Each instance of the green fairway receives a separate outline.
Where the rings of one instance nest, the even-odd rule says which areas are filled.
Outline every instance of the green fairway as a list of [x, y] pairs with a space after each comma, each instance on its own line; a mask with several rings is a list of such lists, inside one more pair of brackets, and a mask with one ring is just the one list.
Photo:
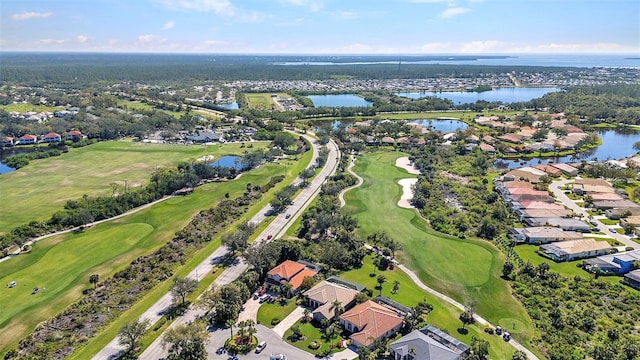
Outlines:
[[505, 257], [490, 242], [474, 239], [461, 239], [439, 233], [431, 229], [423, 218], [413, 209], [404, 209], [396, 206], [401, 194], [401, 188], [397, 183], [398, 179], [416, 177], [395, 166], [395, 159], [406, 154], [398, 152], [379, 152], [358, 157], [354, 171], [363, 177], [364, 181], [362, 186], [346, 193], [345, 198], [347, 204], [345, 208], [358, 218], [361, 236], [365, 237], [377, 230], [384, 230], [403, 245], [404, 250], [400, 255], [401, 261], [413, 269], [424, 282], [439, 291], [449, 295], [462, 303], [477, 302], [476, 311], [495, 324], [502, 319], [518, 319], [527, 326], [527, 331], [517, 334], [518, 338], [526, 344], [530, 341], [534, 333], [530, 318], [523, 307], [511, 294], [509, 284], [499, 277]]
[[[427, 317], [427, 322], [443, 330], [469, 345], [472, 336], [483, 338], [490, 342], [490, 359], [509, 359], [514, 351], [513, 347], [503, 341], [499, 336], [485, 334], [482, 326], [478, 324], [467, 326], [469, 332], [465, 335], [458, 333], [457, 329], [462, 326], [458, 316], [462, 311], [447, 303], [418, 288], [404, 272], [398, 269], [393, 270], [377, 271], [376, 274], [383, 274], [387, 279], [383, 286], [382, 295], [409, 307], [414, 307], [421, 301], [425, 301], [433, 306], [433, 310]], [[378, 295], [378, 290], [374, 290], [377, 283], [377, 277], [372, 277], [368, 275], [373, 272], [372, 257], [367, 255], [364, 266], [360, 269], [349, 271], [338, 276], [365, 286], [372, 291], [374, 296]], [[390, 292], [396, 279], [399, 283], [399, 289], [395, 295]]]
[[[17, 281], [19, 286], [13, 289], [4, 288], [0, 289], [2, 309], [0, 313], [0, 349], [6, 349], [28, 334], [37, 324], [60, 312], [67, 306], [81, 297], [81, 290], [90, 286], [88, 282], [89, 275], [97, 273], [102, 280], [127, 266], [132, 260], [162, 246], [190, 221], [191, 217], [201, 210], [213, 207], [229, 193], [231, 197], [239, 196], [249, 183], [256, 185], [266, 183], [272, 176], [284, 173], [283, 165], [270, 163], [243, 175], [235, 181], [207, 184], [197, 188], [193, 194], [185, 197], [175, 197], [133, 214], [113, 221], [100, 224], [81, 233], [70, 233], [48, 238], [37, 243], [30, 254], [18, 256], [0, 264], [1, 282]], [[308, 165], [312, 152], [308, 152], [294, 165], [287, 168], [289, 181]], [[198, 252], [193, 259], [201, 261], [220, 244], [218, 238], [207, 247], [208, 252]], [[250, 216], [272, 199], [264, 195], [246, 216]], [[42, 293], [31, 295], [32, 286], [39, 286]], [[283, 181], [271, 190], [271, 194], [285, 186]], [[4, 296], [16, 297], [6, 302]]]
[[[246, 93], [245, 95], [250, 109], [261, 109], [265, 110], [278, 109], [277, 105], [271, 96], [272, 93]], [[286, 94], [277, 93], [280, 96], [286, 96]]]
[[[129, 141], [108, 141], [72, 150], [62, 156], [32, 161], [29, 165], [14, 172], [1, 175], [0, 197], [3, 201], [0, 211], [0, 233], [6, 232], [17, 226], [36, 220], [48, 219], [55, 211], [60, 210], [68, 200], [81, 198], [85, 193], [92, 196], [110, 194], [112, 190], [111, 183], [119, 184], [120, 190], [126, 183], [128, 187], [136, 187], [147, 183], [151, 175], [156, 167], [174, 166], [181, 161], [193, 161], [204, 155], [213, 155], [217, 158], [229, 154], [242, 154], [241, 144], [230, 144], [205, 146], [197, 145], [192, 146], [178, 145], [134, 143]], [[266, 146], [266, 142], [254, 143], [254, 148]]]
[[56, 107], [52, 106], [41, 105], [23, 104], [9, 104], [7, 105], [0, 105], [0, 109], [4, 110], [8, 112], [15, 112], [24, 113], [32, 111], [39, 112], [53, 112], [58, 111], [66, 109], [61, 106]]

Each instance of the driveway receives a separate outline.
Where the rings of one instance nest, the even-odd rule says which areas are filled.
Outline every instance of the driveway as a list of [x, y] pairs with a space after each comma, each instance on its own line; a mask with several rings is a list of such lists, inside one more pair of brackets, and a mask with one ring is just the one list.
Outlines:
[[301, 306], [298, 306], [286, 317], [271, 330], [281, 337], [283, 337], [286, 331], [296, 322], [303, 317], [305, 308]]

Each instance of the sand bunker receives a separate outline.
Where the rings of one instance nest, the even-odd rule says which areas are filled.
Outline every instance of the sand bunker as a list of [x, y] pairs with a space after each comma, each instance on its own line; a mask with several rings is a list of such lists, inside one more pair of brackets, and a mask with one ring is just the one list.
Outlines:
[[395, 166], [399, 167], [406, 170], [409, 174], [420, 174], [420, 172], [409, 159], [408, 157], [401, 157], [396, 160]]
[[214, 156], [212, 155], [205, 155], [195, 160], [198, 162], [211, 162], [214, 158]]
[[413, 193], [412, 186], [419, 180], [416, 178], [407, 178], [405, 179], [398, 180], [398, 184], [402, 186], [403, 194], [398, 202], [398, 206], [405, 208], [413, 208], [409, 201], [413, 198]]

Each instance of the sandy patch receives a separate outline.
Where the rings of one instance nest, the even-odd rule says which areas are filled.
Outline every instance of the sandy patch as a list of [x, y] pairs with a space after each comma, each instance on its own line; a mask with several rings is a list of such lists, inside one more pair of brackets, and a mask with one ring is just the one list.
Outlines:
[[420, 174], [420, 172], [409, 159], [408, 157], [401, 157], [396, 160], [395, 166], [399, 167], [406, 170], [409, 174]]
[[418, 179], [416, 178], [406, 178], [398, 181], [398, 184], [402, 186], [403, 192], [399, 201], [398, 202], [398, 206], [405, 208], [413, 208], [413, 206], [409, 203], [413, 196], [412, 186], [417, 183]]
[[195, 160], [198, 162], [210, 162], [214, 160], [214, 156], [212, 155], [205, 155]]

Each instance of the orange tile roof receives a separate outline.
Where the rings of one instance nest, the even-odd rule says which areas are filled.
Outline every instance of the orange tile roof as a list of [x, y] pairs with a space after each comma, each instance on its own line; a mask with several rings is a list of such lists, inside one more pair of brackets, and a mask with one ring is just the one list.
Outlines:
[[293, 290], [297, 289], [302, 283], [305, 277], [312, 277], [314, 276], [318, 273], [312, 269], [306, 268], [305, 269], [299, 272], [292, 277], [289, 282], [292, 286]]
[[274, 276], [278, 275], [282, 278], [289, 280], [296, 274], [304, 269], [305, 265], [299, 263], [291, 260], [286, 260], [269, 271], [267, 274]]
[[369, 300], [358, 305], [341, 315], [340, 319], [350, 323], [357, 327], [360, 331], [351, 335], [350, 338], [365, 346], [369, 346], [376, 339], [383, 337], [389, 331], [403, 323], [403, 319], [394, 311]]

